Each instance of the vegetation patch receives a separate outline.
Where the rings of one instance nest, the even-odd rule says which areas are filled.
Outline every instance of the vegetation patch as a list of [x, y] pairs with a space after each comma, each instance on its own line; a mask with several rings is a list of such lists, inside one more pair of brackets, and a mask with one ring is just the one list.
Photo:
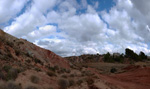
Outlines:
[[36, 76], [32, 75], [30, 78], [31, 82], [37, 84], [38, 83], [40, 79]]
[[67, 88], [69, 85], [68, 81], [64, 79], [59, 79], [58, 82], [59, 88], [62, 89], [67, 89]]
[[49, 72], [48, 70], [47, 75], [51, 77], [53, 76], [57, 76], [54, 72], [50, 71]]

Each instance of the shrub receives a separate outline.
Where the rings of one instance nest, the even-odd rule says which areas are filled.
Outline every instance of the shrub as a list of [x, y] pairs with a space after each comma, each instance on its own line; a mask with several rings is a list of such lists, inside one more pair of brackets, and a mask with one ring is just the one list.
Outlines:
[[37, 87], [33, 86], [29, 86], [24, 89], [39, 89]]
[[75, 77], [75, 75], [74, 74], [70, 74], [70, 77]]
[[57, 65], [55, 66], [54, 67], [55, 70], [59, 70], [59, 68]]
[[27, 57], [31, 57], [29, 53], [25, 53], [25, 54]]
[[88, 68], [88, 66], [86, 65], [82, 65], [82, 67]]
[[36, 76], [32, 75], [30, 78], [32, 83], [38, 84], [37, 83], [39, 82], [39, 78]]
[[111, 55], [108, 51], [108, 53], [104, 55], [104, 62], [114, 62], [114, 60], [113, 60]]
[[[0, 79], [1, 79], [5, 80], [5, 76], [3, 72], [1, 70], [0, 73]], [[0, 87], [0, 89], [1, 89], [1, 88]]]
[[20, 55], [20, 51], [19, 50], [15, 50], [15, 53], [18, 57]]
[[67, 78], [67, 75], [64, 74], [60, 77]]
[[65, 68], [61, 68], [60, 71], [62, 73], [66, 72], [66, 69]]
[[44, 64], [41, 62], [42, 61], [36, 58], [34, 58], [34, 62], [37, 63], [41, 64], [42, 65]]
[[49, 71], [48, 70], [47, 75], [51, 77], [53, 76], [57, 76], [54, 72]]
[[141, 51], [139, 54], [139, 56], [141, 60], [141, 61], [145, 59], [147, 59], [147, 57], [144, 52]]
[[69, 86], [71, 86], [75, 85], [75, 81], [71, 79], [69, 81]]
[[83, 82], [84, 81], [80, 79], [76, 81], [76, 84], [81, 85]]
[[9, 81], [7, 84], [7, 88], [5, 89], [22, 89], [22, 87], [18, 85], [15, 84], [14, 81]]
[[58, 82], [59, 87], [60, 85], [60, 89], [67, 89], [67, 88], [69, 85], [68, 81], [63, 79], [59, 79]]
[[11, 53], [9, 53], [6, 55], [10, 58], [14, 58], [13, 57]]
[[94, 82], [95, 81], [91, 78], [88, 78], [86, 81], [88, 85], [92, 85]]
[[128, 48], [126, 48], [125, 51], [125, 56], [132, 59], [132, 60], [136, 61], [140, 61], [140, 57], [132, 50]]
[[6, 72], [8, 72], [12, 67], [9, 65], [5, 65], [5, 67], [4, 65], [2, 69]]
[[20, 69], [12, 68], [8, 71], [7, 78], [7, 80], [11, 80], [11, 79], [15, 80], [17, 77], [20, 71], [18, 70]]
[[111, 68], [110, 72], [113, 73], [114, 73], [118, 70], [115, 68]]
[[7, 41], [6, 44], [11, 47], [15, 46], [14, 45], [14, 43], [12, 42]]
[[28, 63], [31, 63], [31, 60], [27, 59], [29, 60], [24, 60]]
[[36, 67], [35, 69], [37, 72], [41, 71], [41, 69]]
[[48, 67], [49, 70], [55, 72], [56, 71], [55, 67]]
[[66, 73], [70, 73], [71, 71], [68, 69], [66, 69]]

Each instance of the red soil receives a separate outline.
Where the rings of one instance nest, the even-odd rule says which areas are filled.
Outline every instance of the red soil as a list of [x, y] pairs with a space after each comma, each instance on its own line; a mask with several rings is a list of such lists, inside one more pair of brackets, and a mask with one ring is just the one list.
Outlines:
[[116, 74], [108, 76], [104, 75], [105, 76], [101, 76], [109, 85], [114, 86], [117, 88], [122, 89], [150, 89], [150, 68], [138, 68], [132, 71], [127, 72], [119, 74]]

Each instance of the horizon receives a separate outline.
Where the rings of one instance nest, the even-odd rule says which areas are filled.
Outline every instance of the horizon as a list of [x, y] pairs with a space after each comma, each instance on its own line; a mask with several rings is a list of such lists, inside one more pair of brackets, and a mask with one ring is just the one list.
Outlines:
[[6, 32], [18, 38], [22, 38], [27, 40], [43, 48], [48, 49], [59, 55], [63, 57], [70, 56], [77, 56], [85, 54], [104, 54], [108, 52], [111, 53], [124, 53], [126, 48], [128, 48], [139, 54], [140, 50], [149, 56], [150, 54], [150, 19], [149, 17], [150, 13], [150, 1], [144, 0], [141, 1], [137, 0], [94, 0], [96, 1], [90, 0], [12, 0], [0, 0], [0, 27]]

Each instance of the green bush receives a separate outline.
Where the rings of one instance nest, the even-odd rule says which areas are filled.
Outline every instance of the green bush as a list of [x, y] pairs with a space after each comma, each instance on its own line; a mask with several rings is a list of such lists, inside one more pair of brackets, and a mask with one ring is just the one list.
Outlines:
[[30, 78], [31, 82], [37, 84], [39, 82], [39, 78], [36, 76], [32, 75]]
[[114, 62], [113, 58], [109, 52], [108, 53], [104, 55], [104, 62]]
[[147, 57], [144, 52], [141, 51], [139, 54], [140, 59], [141, 61], [147, 59]]
[[115, 68], [111, 68], [110, 72], [113, 73], [117, 72], [117, 69]]
[[135, 61], [140, 61], [140, 57], [135, 53], [134, 52], [134, 51], [128, 48], [126, 48], [125, 51], [125, 56], [128, 58], [130, 58]]
[[2, 69], [6, 72], [8, 72], [12, 67], [9, 65], [5, 65], [5, 67], [4, 65]]

